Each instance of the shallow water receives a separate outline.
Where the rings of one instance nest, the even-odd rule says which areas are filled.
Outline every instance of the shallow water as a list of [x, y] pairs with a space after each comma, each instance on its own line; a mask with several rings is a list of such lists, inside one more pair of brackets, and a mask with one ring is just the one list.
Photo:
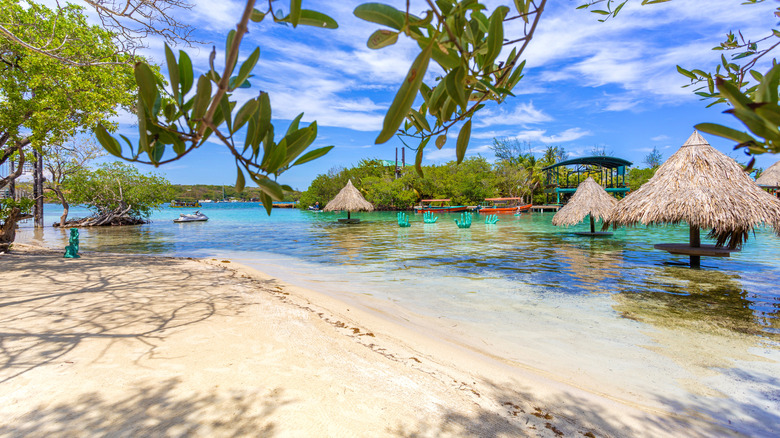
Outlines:
[[[228, 257], [294, 284], [342, 297], [345, 293], [385, 300], [447, 327], [447, 338], [525, 367], [534, 368], [591, 391], [618, 395], [620, 399], [706, 413], [735, 429], [754, 434], [771, 433], [771, 425], [780, 423], [780, 287], [780, 239], [767, 230], [757, 230], [742, 250], [728, 258], [702, 258], [702, 270], [692, 270], [684, 266], [688, 259], [652, 249], [654, 243], [688, 241], [688, 228], [683, 226], [619, 229], [611, 237], [591, 238], [576, 236], [574, 231], [587, 231], [586, 223], [568, 229], [551, 226], [552, 213], [533, 213], [520, 216], [502, 215], [498, 224], [484, 225], [476, 215], [471, 229], [458, 229], [453, 215], [441, 214], [437, 224], [423, 224], [421, 215], [410, 214], [411, 228], [397, 227], [395, 213], [357, 213], [363, 222], [348, 226], [336, 224], [339, 214], [277, 209], [270, 218], [257, 203], [207, 204], [200, 210], [211, 218], [207, 223], [174, 224], [171, 220], [186, 210], [167, 208], [154, 214], [152, 224], [127, 228], [81, 229], [81, 250], [205, 257]], [[53, 247], [66, 245], [68, 232], [48, 227], [36, 231], [28, 221], [19, 230], [18, 241], [38, 241]], [[59, 206], [47, 206], [46, 224], [57, 221]], [[87, 215], [84, 210], [73, 209], [70, 216]]]

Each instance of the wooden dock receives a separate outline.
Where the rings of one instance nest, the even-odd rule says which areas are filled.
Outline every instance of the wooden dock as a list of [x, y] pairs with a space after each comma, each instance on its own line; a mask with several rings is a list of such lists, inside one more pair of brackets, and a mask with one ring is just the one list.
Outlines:
[[556, 212], [563, 206], [561, 205], [534, 205], [531, 207], [531, 211], [535, 211], [545, 213], [543, 212], [549, 211]]

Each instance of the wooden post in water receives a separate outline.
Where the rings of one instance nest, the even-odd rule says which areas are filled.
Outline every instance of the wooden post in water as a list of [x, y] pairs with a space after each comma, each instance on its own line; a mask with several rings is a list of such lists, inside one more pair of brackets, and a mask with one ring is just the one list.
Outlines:
[[[691, 225], [689, 231], [690, 232], [689, 237], [690, 246], [693, 248], [700, 248], [700, 232], [699, 228]], [[700, 255], [690, 255], [690, 266], [693, 268], [700, 268]]]
[[595, 223], [594, 219], [592, 215], [589, 215], [590, 219], [590, 232], [593, 234], [595, 234]]

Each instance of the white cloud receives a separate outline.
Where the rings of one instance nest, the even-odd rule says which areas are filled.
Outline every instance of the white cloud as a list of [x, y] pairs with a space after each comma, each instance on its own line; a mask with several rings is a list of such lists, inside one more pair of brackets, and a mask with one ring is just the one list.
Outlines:
[[482, 110], [475, 118], [474, 127], [481, 128], [498, 125], [517, 125], [524, 126], [546, 122], [553, 120], [551, 116], [548, 115], [541, 110], [536, 108], [532, 102], [525, 103], [520, 102], [510, 111], [505, 110], [506, 106], [500, 106], [496, 108], [487, 108]]

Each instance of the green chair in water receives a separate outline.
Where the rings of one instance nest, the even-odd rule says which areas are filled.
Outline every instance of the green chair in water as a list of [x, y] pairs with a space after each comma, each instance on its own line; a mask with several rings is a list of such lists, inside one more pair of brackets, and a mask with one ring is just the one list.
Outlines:
[[64, 258], [80, 258], [80, 255], [78, 254], [79, 248], [79, 232], [77, 228], [71, 228], [70, 230], [69, 245], [65, 247], [65, 251]]
[[434, 223], [438, 220], [438, 216], [434, 216], [434, 212], [424, 212], [423, 216], [424, 222], [424, 223], [428, 224], [430, 223]]
[[407, 214], [400, 211], [397, 215], [398, 225], [401, 227], [410, 227], [410, 225]]
[[470, 227], [472, 223], [472, 217], [471, 213], [462, 213], [461, 216], [460, 220], [456, 219], [455, 218], [456, 225], [460, 228], [470, 228]]

